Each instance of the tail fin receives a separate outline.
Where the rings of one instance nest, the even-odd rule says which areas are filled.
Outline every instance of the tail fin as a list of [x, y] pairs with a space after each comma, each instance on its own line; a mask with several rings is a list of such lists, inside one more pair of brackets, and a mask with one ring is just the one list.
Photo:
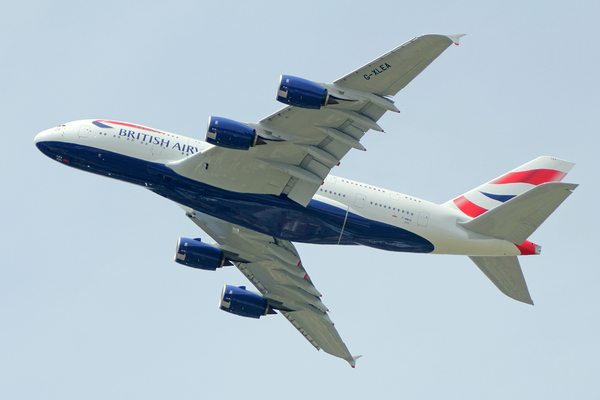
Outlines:
[[534, 187], [547, 182], [558, 182], [562, 180], [575, 164], [552, 157], [542, 156], [523, 165], [456, 198], [445, 203], [445, 206], [460, 210], [467, 216], [474, 218], [520, 195]]
[[510, 241], [520, 246], [572, 192], [578, 185], [559, 183], [575, 164], [566, 161], [550, 157], [540, 157], [523, 165], [444, 204], [448, 207], [457, 209], [472, 219], [468, 221], [460, 223], [464, 228], [482, 234]]
[[[579, 185], [560, 182], [575, 164], [550, 157], [540, 157], [519, 167], [444, 204], [445, 206], [457, 209], [467, 216], [473, 218], [458, 224], [468, 230], [488, 236], [506, 240], [516, 244], [523, 254], [539, 254], [539, 246], [525, 241], [572, 192]], [[516, 256], [471, 256], [470, 258], [479, 268], [503, 293], [512, 298], [528, 304], [533, 304], [518, 260]], [[523, 252], [526, 246], [531, 251]]]

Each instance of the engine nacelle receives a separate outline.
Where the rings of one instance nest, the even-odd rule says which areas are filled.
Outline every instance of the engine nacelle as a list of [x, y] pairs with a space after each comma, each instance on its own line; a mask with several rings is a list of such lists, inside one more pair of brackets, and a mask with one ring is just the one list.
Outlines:
[[213, 271], [223, 266], [225, 261], [225, 257], [222, 251], [214, 246], [201, 242], [200, 239], [179, 238], [176, 249], [176, 252], [174, 261], [183, 265], [194, 268]]
[[221, 299], [219, 306], [221, 310], [237, 315], [252, 318], [260, 318], [260, 316], [266, 315], [270, 310], [266, 299], [259, 294], [248, 291], [244, 286], [237, 287], [230, 285], [225, 285], [222, 290]]
[[206, 136], [206, 142], [214, 145], [231, 149], [242, 150], [247, 150], [257, 144], [258, 137], [255, 130], [251, 127], [233, 120], [224, 118], [211, 116], [209, 118]]
[[289, 105], [310, 109], [319, 109], [329, 103], [329, 97], [327, 89], [315, 83], [302, 78], [286, 75], [281, 75], [276, 100]]

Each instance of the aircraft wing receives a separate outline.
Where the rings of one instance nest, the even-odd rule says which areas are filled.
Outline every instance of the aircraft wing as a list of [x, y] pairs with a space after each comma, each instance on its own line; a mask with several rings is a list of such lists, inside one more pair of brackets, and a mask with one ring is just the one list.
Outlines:
[[328, 310], [321, 300], [321, 294], [314, 286], [303, 266], [295, 248], [291, 242], [277, 239], [221, 220], [180, 205], [186, 212], [187, 216], [217, 242], [217, 245], [225, 254], [267, 300], [271, 307], [281, 312], [304, 337], [316, 348], [347, 361], [354, 367], [356, 359], [350, 353], [327, 314]]
[[383, 96], [393, 96], [410, 82], [449, 46], [461, 36], [424, 35], [410, 40], [382, 56], [329, 84], [320, 83], [338, 103], [316, 109], [288, 106], [266, 117], [256, 124], [248, 123], [267, 144], [254, 146], [247, 150], [236, 150], [215, 146], [176, 162], [166, 164], [180, 175], [230, 191], [279, 195], [283, 194], [300, 204], [306, 206], [332, 168], [336, 165], [351, 148], [365, 150], [359, 141], [369, 129], [383, 131], [377, 122], [386, 111], [398, 111], [391, 100]]

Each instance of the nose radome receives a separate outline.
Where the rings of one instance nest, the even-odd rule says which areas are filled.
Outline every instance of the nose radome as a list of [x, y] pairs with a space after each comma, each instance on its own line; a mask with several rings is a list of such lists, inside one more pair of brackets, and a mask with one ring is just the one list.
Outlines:
[[51, 129], [47, 129], [37, 134], [34, 139], [34, 143], [36, 144], [43, 141], [47, 140], [48, 137], [50, 133]]

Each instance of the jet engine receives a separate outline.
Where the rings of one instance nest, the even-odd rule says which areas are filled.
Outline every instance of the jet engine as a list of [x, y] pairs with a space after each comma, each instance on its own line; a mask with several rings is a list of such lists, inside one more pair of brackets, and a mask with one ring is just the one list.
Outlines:
[[199, 239], [179, 238], [176, 249], [176, 252], [174, 261], [180, 264], [190, 267], [205, 270], [209, 270], [214, 271], [224, 265], [225, 261], [225, 256], [221, 250], [211, 245], [204, 243]]
[[224, 311], [240, 316], [259, 319], [263, 315], [275, 313], [268, 304], [266, 299], [259, 294], [246, 290], [245, 286], [238, 287], [230, 285], [225, 285], [222, 290], [219, 308]]
[[205, 141], [214, 145], [231, 149], [242, 150], [246, 150], [258, 144], [265, 144], [256, 133], [255, 129], [247, 125], [229, 119], [212, 116], [209, 119]]
[[287, 75], [281, 75], [276, 100], [285, 104], [310, 109], [318, 109], [328, 104], [339, 104], [336, 100], [328, 94], [328, 90], [318, 84], [305, 79]]

